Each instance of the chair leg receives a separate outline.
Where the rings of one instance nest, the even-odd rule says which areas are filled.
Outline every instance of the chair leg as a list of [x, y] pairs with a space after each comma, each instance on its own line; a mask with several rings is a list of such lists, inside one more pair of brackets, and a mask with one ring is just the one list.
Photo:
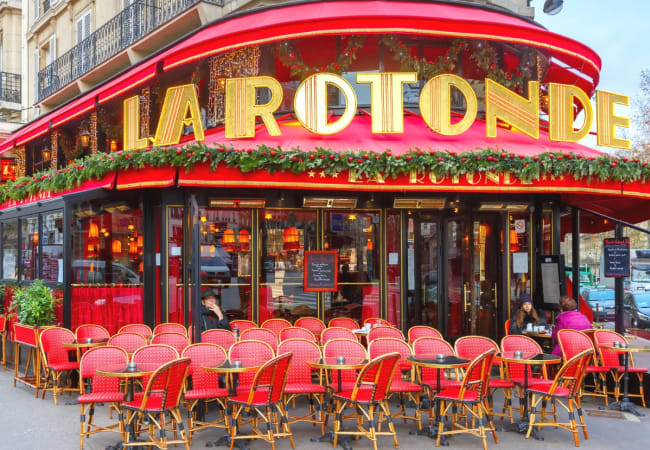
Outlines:
[[644, 375], [643, 373], [638, 373], [639, 385], [640, 396], [641, 398], [643, 408], [646, 408], [646, 404], [645, 400], [644, 389], [643, 381]]
[[580, 425], [578, 426], [582, 427], [585, 440], [589, 439], [588, 433], [586, 425], [584, 418], [583, 411], [581, 405], [581, 397], [577, 396], [575, 399], [576, 404], [576, 408]]
[[575, 419], [574, 410], [573, 400], [568, 398], [567, 405], [570, 424], [570, 428], [573, 434], [575, 446], [579, 448], [579, 437]]

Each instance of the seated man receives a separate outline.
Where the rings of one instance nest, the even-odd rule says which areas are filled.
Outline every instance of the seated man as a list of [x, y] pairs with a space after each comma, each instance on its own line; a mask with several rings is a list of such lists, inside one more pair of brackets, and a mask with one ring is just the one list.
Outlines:
[[203, 291], [201, 297], [201, 307], [200, 326], [201, 332], [212, 329], [223, 329], [231, 331], [230, 323], [217, 302], [218, 295], [213, 289], [208, 289]]

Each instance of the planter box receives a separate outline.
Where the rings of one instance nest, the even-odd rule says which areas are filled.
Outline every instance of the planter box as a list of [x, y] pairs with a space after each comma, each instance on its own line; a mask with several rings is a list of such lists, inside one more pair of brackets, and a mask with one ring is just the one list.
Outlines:
[[34, 347], [38, 347], [38, 338], [43, 328], [35, 328], [37, 327], [21, 324], [16, 322], [14, 325], [14, 341], [23, 344]]

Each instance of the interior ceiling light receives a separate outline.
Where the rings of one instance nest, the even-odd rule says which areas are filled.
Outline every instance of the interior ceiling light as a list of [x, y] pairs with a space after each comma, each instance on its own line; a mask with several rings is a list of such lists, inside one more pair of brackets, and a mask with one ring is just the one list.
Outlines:
[[316, 208], [329, 208], [342, 209], [355, 208], [357, 203], [357, 199], [353, 198], [327, 198], [307, 197], [303, 197], [303, 207]]
[[544, 4], [543, 9], [544, 13], [551, 15], [554, 15], [558, 13], [562, 10], [563, 4], [563, 0], [546, 0]]
[[446, 205], [446, 199], [442, 198], [397, 198], [394, 199], [393, 208], [400, 209], [443, 209]]

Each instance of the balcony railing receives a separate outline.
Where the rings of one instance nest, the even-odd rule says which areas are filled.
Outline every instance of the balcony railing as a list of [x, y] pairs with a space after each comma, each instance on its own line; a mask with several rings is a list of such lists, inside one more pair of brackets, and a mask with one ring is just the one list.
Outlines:
[[0, 72], [0, 101], [11, 102], [21, 104], [21, 75], [7, 72]]
[[78, 44], [62, 55], [38, 73], [38, 86], [37, 101], [42, 100], [113, 56], [134, 43], [144, 36], [172, 19], [182, 12], [201, 2], [205, 2], [223, 6], [225, 0], [141, 0], [133, 3], [119, 13]]

